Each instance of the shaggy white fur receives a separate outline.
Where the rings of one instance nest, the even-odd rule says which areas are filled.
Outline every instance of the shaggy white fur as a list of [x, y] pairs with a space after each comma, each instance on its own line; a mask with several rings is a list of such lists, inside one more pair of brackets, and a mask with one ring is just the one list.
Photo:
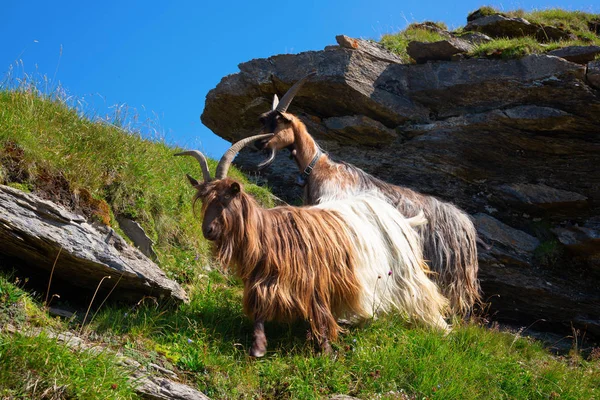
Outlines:
[[339, 213], [347, 224], [349, 236], [354, 239], [354, 250], [359, 261], [355, 272], [362, 286], [361, 303], [366, 314], [359, 317], [366, 318], [373, 317], [379, 313], [400, 312], [410, 320], [442, 329], [447, 330], [448, 326], [443, 317], [448, 307], [448, 301], [440, 292], [436, 284], [429, 279], [428, 274], [429, 270], [423, 259], [419, 235], [413, 228], [427, 223], [422, 212], [411, 218], [405, 218], [392, 206], [384, 200], [375, 192], [366, 192], [344, 199], [324, 198], [320, 204], [313, 206]]

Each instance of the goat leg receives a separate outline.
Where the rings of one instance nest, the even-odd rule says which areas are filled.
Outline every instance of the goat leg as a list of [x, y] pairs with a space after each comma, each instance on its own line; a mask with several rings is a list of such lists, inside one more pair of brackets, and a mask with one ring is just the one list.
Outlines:
[[325, 324], [321, 324], [321, 333], [324, 335], [318, 339], [320, 350], [323, 354], [328, 354], [326, 355], [332, 354], [332, 348], [329, 341], [328, 333], [329, 333], [327, 328]]
[[254, 323], [254, 340], [249, 352], [250, 357], [263, 357], [266, 353], [267, 345], [267, 341], [266, 336], [264, 330], [264, 321], [260, 319], [256, 319]]

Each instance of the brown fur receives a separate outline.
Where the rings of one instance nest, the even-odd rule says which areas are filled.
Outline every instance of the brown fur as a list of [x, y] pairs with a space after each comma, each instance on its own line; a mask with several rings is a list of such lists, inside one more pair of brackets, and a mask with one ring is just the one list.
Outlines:
[[239, 189], [239, 184], [228, 177], [222, 180], [198, 184], [196, 198], [203, 201], [203, 230], [215, 244], [216, 257], [225, 266], [232, 266], [244, 284], [243, 306], [246, 314], [257, 321], [292, 321], [296, 319], [303, 319], [308, 321], [314, 334], [321, 340], [335, 340], [341, 330], [335, 318], [345, 313], [363, 315], [360, 304], [360, 287], [355, 274], [356, 261], [345, 225], [336, 212], [314, 208], [280, 207], [262, 210], [253, 198]]

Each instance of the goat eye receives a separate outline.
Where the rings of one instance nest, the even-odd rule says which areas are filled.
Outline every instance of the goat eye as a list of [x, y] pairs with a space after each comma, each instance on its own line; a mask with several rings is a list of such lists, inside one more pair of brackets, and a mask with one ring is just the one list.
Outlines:
[[228, 194], [226, 195], [224, 195], [224, 199], [226, 199], [226, 200], [231, 198], [232, 197]]

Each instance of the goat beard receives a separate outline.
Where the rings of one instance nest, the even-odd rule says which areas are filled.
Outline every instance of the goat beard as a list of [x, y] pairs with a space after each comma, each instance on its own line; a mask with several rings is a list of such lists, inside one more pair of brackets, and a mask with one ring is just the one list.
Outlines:
[[271, 148], [271, 153], [269, 157], [258, 165], [258, 169], [261, 170], [271, 165], [273, 162], [275, 158], [277, 151], [275, 148]]

